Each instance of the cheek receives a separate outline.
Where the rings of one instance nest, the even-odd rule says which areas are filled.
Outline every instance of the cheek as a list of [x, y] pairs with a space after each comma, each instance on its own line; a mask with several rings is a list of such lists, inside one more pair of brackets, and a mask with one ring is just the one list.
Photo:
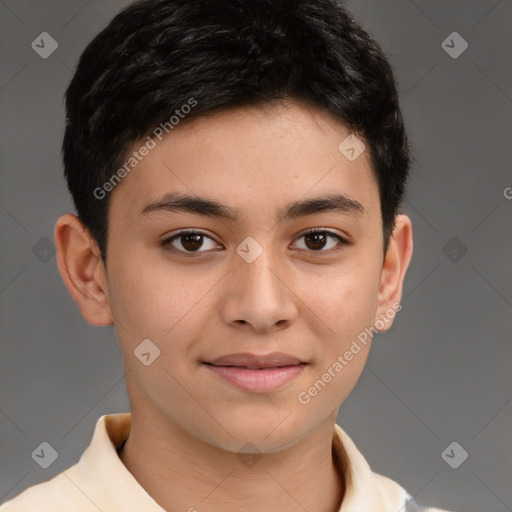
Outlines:
[[[162, 264], [140, 265], [135, 262], [126, 262], [124, 267], [120, 266], [112, 276], [113, 284], [111, 298], [112, 309], [117, 321], [116, 330], [123, 356], [138, 387], [164, 408], [170, 405], [166, 402], [172, 397], [173, 402], [185, 403], [188, 397], [178, 382], [171, 376], [180, 374], [188, 357], [186, 353], [195, 347], [194, 340], [200, 339], [200, 334], [203, 329], [202, 314], [207, 307], [214, 307], [208, 302], [207, 292], [213, 285], [208, 278], [198, 281], [182, 272], [171, 271]], [[192, 368], [187, 366], [186, 371]]]
[[117, 324], [121, 327], [117, 330], [126, 355], [145, 339], [151, 339], [162, 351], [162, 355], [175, 353], [180, 350], [180, 344], [184, 347], [199, 335], [205, 318], [204, 309], [214, 307], [209, 302], [208, 293], [219, 279], [218, 276], [203, 275], [201, 276], [193, 275], [189, 272], [180, 272], [161, 262], [142, 265], [134, 258], [117, 267], [112, 274], [110, 298], [111, 307]]
[[329, 346], [341, 347], [360, 332], [373, 324], [378, 302], [378, 293], [379, 277], [378, 270], [373, 271], [370, 262], [360, 259], [352, 264], [348, 263], [344, 266], [322, 275], [309, 276], [303, 279], [299, 296], [304, 298], [304, 304], [314, 313], [313, 318], [326, 329], [322, 336], [330, 339]]
[[118, 265], [112, 273], [109, 296], [111, 308], [117, 323], [121, 326], [120, 334], [130, 339], [130, 343], [136, 343], [137, 340], [147, 338], [163, 341], [179, 328], [180, 321], [186, 316], [194, 314], [194, 308], [206, 292], [208, 282], [199, 284], [194, 280], [187, 279], [184, 275], [161, 265], [140, 265], [135, 261], [125, 261], [123, 265]]
[[311, 321], [323, 326], [317, 334], [319, 340], [316, 364], [312, 367], [309, 377], [297, 398], [300, 410], [317, 417], [323, 417], [326, 411], [331, 411], [340, 406], [353, 389], [364, 369], [373, 337], [370, 328], [373, 324], [377, 303], [378, 276], [370, 272], [363, 264], [360, 269], [355, 266], [349, 271], [345, 271], [330, 275], [328, 279], [312, 282], [306, 295], [308, 304], [315, 313]]

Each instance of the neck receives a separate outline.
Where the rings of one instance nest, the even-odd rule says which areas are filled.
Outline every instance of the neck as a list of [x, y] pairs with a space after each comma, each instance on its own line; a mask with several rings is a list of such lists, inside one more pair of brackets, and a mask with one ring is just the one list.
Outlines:
[[157, 409], [148, 411], [146, 402], [143, 414], [137, 414], [137, 409], [132, 402], [132, 422], [130, 434], [124, 445], [119, 451], [120, 459], [139, 483], [158, 504], [166, 510], [186, 510], [192, 512], [229, 512], [237, 510], [275, 512], [303, 512], [308, 509], [323, 512], [339, 512], [345, 489], [342, 466], [344, 461], [334, 460], [332, 452], [332, 438], [335, 420], [331, 417], [312, 434], [280, 452], [265, 454], [260, 458], [245, 457], [243, 463], [240, 455], [214, 446], [199, 439], [182, 429], [167, 416]]

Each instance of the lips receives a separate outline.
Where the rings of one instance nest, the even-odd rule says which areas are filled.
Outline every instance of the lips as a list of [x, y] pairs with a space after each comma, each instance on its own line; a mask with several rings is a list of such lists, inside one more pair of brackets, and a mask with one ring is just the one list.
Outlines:
[[230, 385], [247, 392], [254, 393], [267, 393], [276, 391], [300, 375], [307, 363], [303, 362], [295, 356], [278, 352], [264, 355], [258, 355], [246, 353], [231, 354], [220, 357], [210, 362], [204, 362], [205, 367]]
[[256, 355], [248, 353], [239, 353], [226, 355], [206, 363], [218, 366], [228, 366], [245, 367], [251, 369], [259, 369], [285, 367], [298, 365], [302, 363], [302, 361], [296, 357], [280, 352], [274, 352], [266, 355]]

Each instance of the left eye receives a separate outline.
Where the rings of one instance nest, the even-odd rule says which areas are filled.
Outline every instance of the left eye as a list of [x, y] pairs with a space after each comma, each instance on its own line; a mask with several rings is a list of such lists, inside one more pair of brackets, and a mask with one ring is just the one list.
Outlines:
[[[305, 243], [306, 247], [299, 247], [302, 249], [309, 250], [315, 252], [329, 252], [339, 250], [344, 245], [348, 243], [344, 238], [337, 234], [326, 230], [319, 230], [312, 230], [302, 234], [298, 239], [305, 239]], [[335, 243], [328, 244], [328, 239], [335, 240]], [[321, 250], [326, 248], [326, 245], [329, 245], [326, 250]]]

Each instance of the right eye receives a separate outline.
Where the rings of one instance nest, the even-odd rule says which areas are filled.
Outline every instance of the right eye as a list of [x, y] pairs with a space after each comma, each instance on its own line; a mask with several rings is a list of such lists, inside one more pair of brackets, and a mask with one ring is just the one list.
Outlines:
[[200, 248], [204, 246], [205, 239], [207, 239], [213, 243], [213, 248], [218, 245], [212, 238], [201, 231], [193, 230], [183, 230], [168, 237], [161, 241], [160, 245], [173, 252], [181, 254], [185, 256], [193, 256], [212, 251], [199, 251]]

